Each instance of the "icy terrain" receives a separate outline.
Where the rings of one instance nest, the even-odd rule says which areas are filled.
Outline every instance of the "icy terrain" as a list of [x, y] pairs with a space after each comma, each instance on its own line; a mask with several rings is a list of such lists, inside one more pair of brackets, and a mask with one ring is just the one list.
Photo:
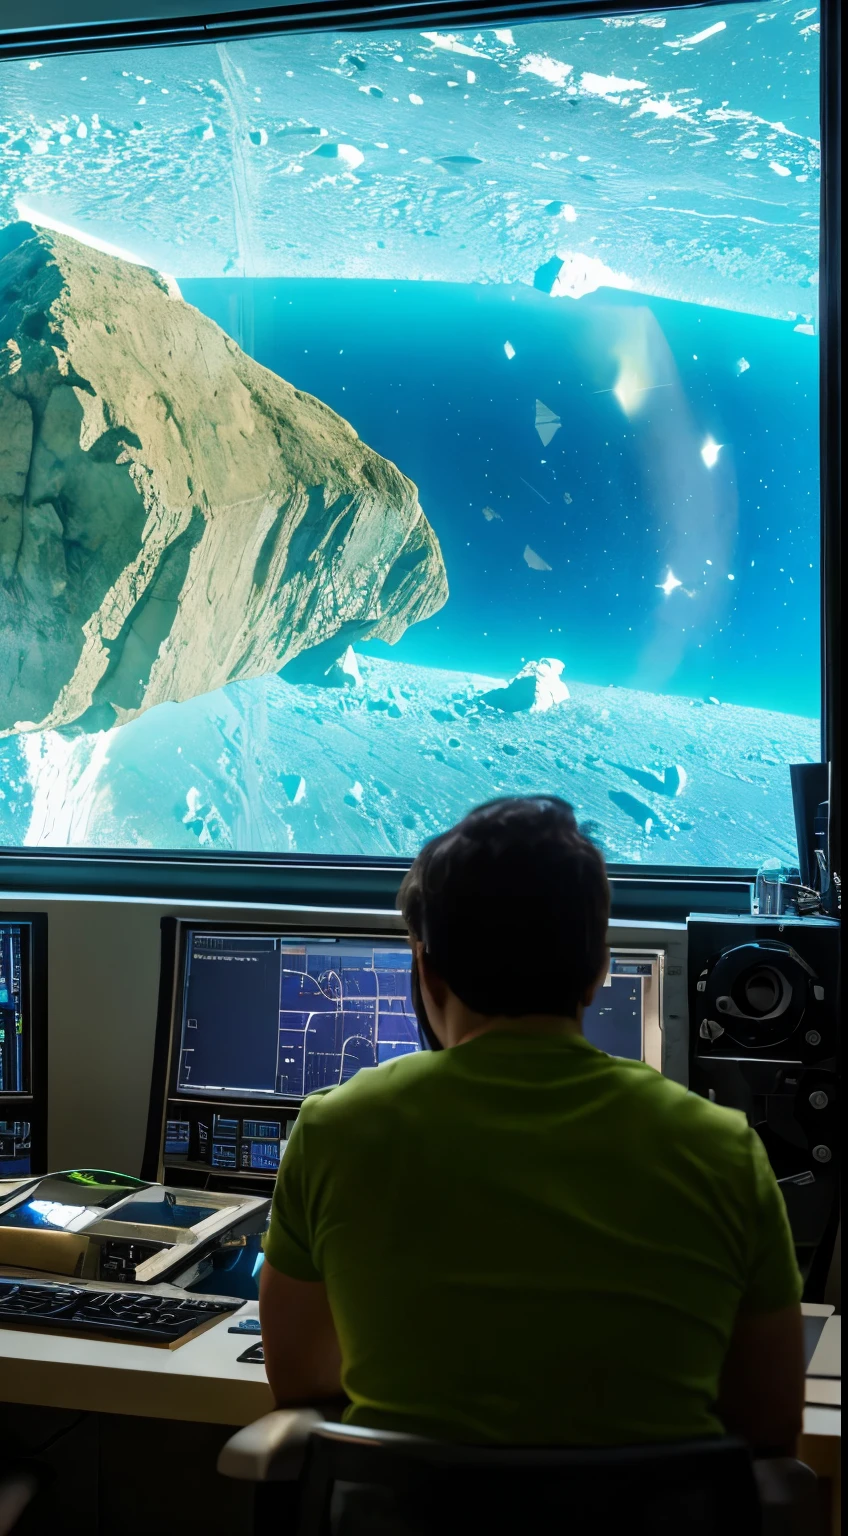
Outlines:
[[629, 17], [559, 20], [504, 29], [304, 36], [5, 63], [0, 70], [0, 224], [22, 217], [57, 220], [179, 277], [219, 275], [414, 278], [459, 282], [533, 282], [538, 271], [560, 273], [551, 292], [577, 295], [603, 285], [815, 324], [818, 253], [818, 7], [779, 0]]
[[816, 722], [771, 711], [569, 682], [570, 698], [538, 712], [504, 713], [479, 697], [505, 680], [357, 657], [362, 687], [336, 688], [291, 684], [276, 675], [239, 683], [177, 705], [159, 705], [121, 728], [91, 736], [23, 735], [0, 743], [0, 843], [12, 844], [388, 855], [407, 855], [478, 802], [501, 794], [558, 791], [573, 802], [581, 818], [593, 822], [611, 862], [750, 867], [767, 857], [795, 859], [787, 764], [820, 756]]

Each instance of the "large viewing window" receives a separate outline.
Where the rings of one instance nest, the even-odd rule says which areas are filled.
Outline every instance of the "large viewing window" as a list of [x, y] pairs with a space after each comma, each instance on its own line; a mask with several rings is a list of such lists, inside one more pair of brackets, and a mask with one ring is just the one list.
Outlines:
[[476, 803], [506, 793], [556, 792], [570, 799], [613, 863], [740, 868], [796, 856], [788, 764], [821, 759], [818, 334], [819, 7], [760, 1], [626, 16], [517, 22], [510, 27], [308, 34], [4, 61], [0, 70], [0, 843], [8, 846], [406, 856]]

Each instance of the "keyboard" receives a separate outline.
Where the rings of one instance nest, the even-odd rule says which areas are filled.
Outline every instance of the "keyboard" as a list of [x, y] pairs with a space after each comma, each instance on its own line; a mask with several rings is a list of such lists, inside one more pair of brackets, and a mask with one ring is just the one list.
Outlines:
[[0, 1278], [0, 1323], [8, 1326], [35, 1325], [71, 1333], [99, 1334], [104, 1337], [149, 1344], [174, 1343], [204, 1324], [233, 1313], [241, 1307], [242, 1301], [152, 1294], [139, 1290], [97, 1290], [56, 1282], [36, 1283]]

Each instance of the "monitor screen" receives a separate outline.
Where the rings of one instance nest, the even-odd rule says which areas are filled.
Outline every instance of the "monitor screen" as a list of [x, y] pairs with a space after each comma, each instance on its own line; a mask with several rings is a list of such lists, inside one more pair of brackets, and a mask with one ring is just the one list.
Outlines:
[[[556, 792], [571, 800], [614, 864], [744, 867], [797, 857], [788, 764], [820, 760], [818, 286], [820, 8], [756, 0], [608, 17], [558, 16], [494, 27], [332, 30], [0, 62], [0, 401], [6, 445], [0, 487], [0, 843], [14, 845], [406, 857], [475, 804], [506, 793]], [[363, 1044], [352, 1035], [256, 1070], [258, 1080], [352, 1069]], [[210, 1036], [191, 1071], [227, 1076]]]
[[[188, 928], [184, 936], [184, 966], [172, 1042], [172, 1094], [183, 1099], [256, 1101], [257, 1112], [244, 1120], [222, 1108], [211, 1116], [210, 1133], [213, 1155], [237, 1167], [235, 1143], [242, 1137], [250, 1141], [250, 1168], [262, 1168], [283, 1134], [280, 1118], [262, 1112], [261, 1101], [303, 1099], [309, 1092], [342, 1084], [363, 1067], [374, 1067], [421, 1048], [410, 992], [410, 953], [403, 940], [290, 936], [277, 933]], [[658, 1007], [659, 953], [612, 950], [607, 977], [584, 1014], [582, 1029], [591, 1043], [614, 1055], [644, 1060], [647, 993], [652, 988], [651, 1017]], [[166, 1123], [165, 1152], [188, 1154], [191, 1127], [189, 1120], [172, 1119]]]

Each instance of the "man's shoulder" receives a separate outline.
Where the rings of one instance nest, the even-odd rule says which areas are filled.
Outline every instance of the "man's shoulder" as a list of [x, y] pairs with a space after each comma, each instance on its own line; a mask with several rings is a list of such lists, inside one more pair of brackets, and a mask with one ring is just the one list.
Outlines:
[[441, 1053], [409, 1052], [393, 1060], [385, 1062], [376, 1067], [364, 1068], [343, 1084], [314, 1092], [305, 1099], [300, 1114], [313, 1124], [335, 1124], [374, 1109], [377, 1105], [391, 1103], [426, 1079], [438, 1065]]
[[720, 1159], [739, 1165], [749, 1160], [752, 1133], [744, 1112], [716, 1104], [663, 1075], [645, 1063], [622, 1061], [620, 1065], [628, 1087], [632, 1088], [632, 1111], [635, 1116], [655, 1125], [663, 1143], [670, 1150], [687, 1148], [695, 1155], [701, 1155], [717, 1164]]

